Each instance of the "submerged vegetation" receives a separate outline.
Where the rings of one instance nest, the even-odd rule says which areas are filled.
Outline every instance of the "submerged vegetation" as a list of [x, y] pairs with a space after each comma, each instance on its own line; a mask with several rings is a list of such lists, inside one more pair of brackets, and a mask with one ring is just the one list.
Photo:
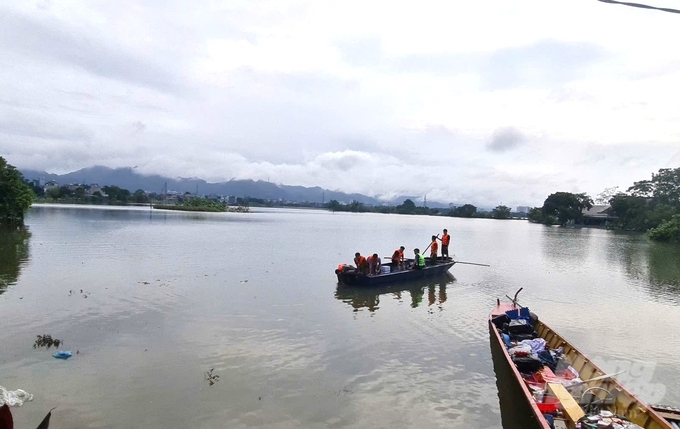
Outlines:
[[153, 208], [160, 209], [184, 211], [218, 212], [249, 212], [249, 207], [246, 206], [230, 207], [223, 203], [198, 197], [193, 197], [175, 205], [157, 204], [152, 206]]

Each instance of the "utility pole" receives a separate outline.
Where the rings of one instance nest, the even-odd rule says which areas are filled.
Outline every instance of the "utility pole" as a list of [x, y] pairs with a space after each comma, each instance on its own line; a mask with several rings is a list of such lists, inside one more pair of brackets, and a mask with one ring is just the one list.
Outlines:
[[424, 200], [424, 207], [427, 208], [427, 202], [426, 195], [425, 193]]

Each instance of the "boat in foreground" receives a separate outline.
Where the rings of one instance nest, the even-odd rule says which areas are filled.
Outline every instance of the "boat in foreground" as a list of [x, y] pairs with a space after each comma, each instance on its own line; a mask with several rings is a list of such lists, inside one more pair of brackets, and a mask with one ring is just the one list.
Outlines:
[[[397, 270], [393, 263], [382, 264], [382, 273], [374, 275], [365, 275], [357, 271], [355, 267], [348, 265], [340, 265], [335, 271], [340, 284], [355, 286], [371, 286], [410, 281], [437, 276], [445, 273], [457, 262], [450, 258], [440, 258], [435, 265], [431, 265], [429, 258], [425, 257], [426, 265], [423, 269], [411, 269]], [[408, 266], [414, 260], [407, 260], [404, 265]], [[384, 268], [389, 266], [389, 270]]]
[[496, 367], [501, 365], [509, 370], [531, 412], [532, 425], [544, 429], [560, 428], [603, 429], [678, 429], [672, 423], [629, 391], [614, 378], [615, 374], [607, 374], [576, 348], [517, 302], [518, 291], [508, 304], [498, 300], [489, 317], [489, 325], [492, 355]]

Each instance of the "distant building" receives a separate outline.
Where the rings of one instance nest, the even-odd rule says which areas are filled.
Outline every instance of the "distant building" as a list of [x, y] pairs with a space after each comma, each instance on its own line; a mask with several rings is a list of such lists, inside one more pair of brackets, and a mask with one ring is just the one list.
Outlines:
[[583, 225], [599, 226], [608, 224], [617, 218], [617, 217], [613, 215], [613, 211], [611, 205], [595, 205], [588, 209], [583, 209], [582, 211], [583, 217], [582, 221]]
[[527, 206], [519, 206], [516, 208], [516, 212], [518, 213], [527, 214], [531, 211], [531, 207]]

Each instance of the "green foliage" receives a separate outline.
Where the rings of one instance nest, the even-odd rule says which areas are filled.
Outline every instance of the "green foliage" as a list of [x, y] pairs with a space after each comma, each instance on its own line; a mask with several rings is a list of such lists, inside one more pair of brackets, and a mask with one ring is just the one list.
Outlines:
[[572, 220], [578, 223], [582, 218], [582, 210], [586, 208], [588, 209], [592, 208], [593, 202], [591, 198], [584, 193], [579, 194], [575, 194], [567, 192], [557, 192], [550, 195], [545, 201], [542, 210], [544, 222], [548, 216], [552, 216], [556, 218], [558, 224], [565, 225]]
[[137, 189], [133, 194], [131, 198], [133, 202], [138, 203], [147, 203], [149, 202], [149, 198], [146, 194], [146, 192], [141, 189]]
[[544, 216], [541, 223], [542, 223], [545, 225], [554, 225], [558, 224], [558, 219], [556, 216], [552, 215], [546, 215], [548, 216]]
[[651, 239], [659, 241], [680, 241], [680, 214], [676, 214], [669, 220], [663, 223], [659, 227], [655, 228], [649, 230], [648, 235]]
[[24, 223], [24, 214], [30, 207], [35, 197], [34, 193], [25, 181], [21, 173], [13, 166], [7, 163], [5, 159], [0, 156], [0, 226], [9, 227], [21, 227]]
[[369, 207], [360, 202], [354, 201], [348, 204], [341, 204], [336, 200], [332, 200], [325, 204], [326, 208], [334, 212], [374, 212], [387, 214], [392, 213], [418, 215], [440, 215], [440, 210], [435, 208], [419, 207], [410, 199], [406, 199], [403, 204], [401, 204], [395, 207], [385, 205], [373, 207]]
[[226, 211], [226, 205], [220, 202], [208, 200], [208, 199], [197, 197], [189, 198], [180, 205], [189, 208], [193, 208], [200, 209], [206, 211]]
[[652, 179], [635, 182], [627, 191], [628, 193], [619, 193], [611, 199], [613, 214], [618, 217], [614, 226], [619, 229], [642, 231], [648, 231], [651, 239], [663, 241], [673, 240], [674, 234], [675, 216], [680, 214], [680, 168], [673, 169], [660, 169], [658, 173], [652, 175]]
[[636, 182], [627, 190], [631, 195], [654, 199], [654, 203], [672, 206], [677, 210], [680, 210], [680, 167], [673, 169], [668, 168], [664, 169], [660, 169], [658, 173], [652, 175], [652, 179]]
[[465, 204], [465, 205], [455, 208], [450, 211], [448, 215], [454, 217], [459, 217], [470, 218], [474, 217], [477, 213], [477, 207], [473, 205], [469, 204]]
[[101, 189], [105, 192], [104, 193], [108, 195], [110, 201], [117, 202], [125, 203], [130, 201], [131, 194], [129, 190], [127, 189], [120, 188], [116, 186], [105, 186]]
[[492, 217], [495, 219], [506, 219], [510, 218], [511, 210], [509, 207], [503, 205], [499, 205], [492, 210]]
[[646, 230], [645, 223], [647, 208], [647, 202], [646, 198], [640, 196], [628, 195], [621, 193], [613, 197], [610, 202], [614, 215], [618, 218], [615, 222], [615, 227], [619, 229]]
[[414, 202], [410, 199], [406, 199], [403, 204], [397, 206], [396, 208], [396, 212], [400, 214], [416, 214], [417, 210], [417, 208]]
[[544, 219], [543, 218], [543, 212], [541, 207], [535, 207], [530, 210], [528, 217], [529, 221], [535, 223], [542, 223]]

